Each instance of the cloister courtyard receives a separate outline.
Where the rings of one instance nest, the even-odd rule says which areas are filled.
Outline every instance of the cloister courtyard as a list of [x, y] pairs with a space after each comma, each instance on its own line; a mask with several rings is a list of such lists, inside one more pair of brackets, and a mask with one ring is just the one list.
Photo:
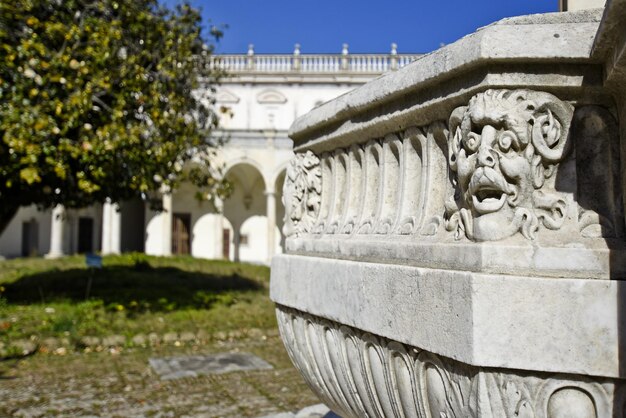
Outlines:
[[[0, 416], [33, 417], [63, 416], [158, 417], [203, 416], [211, 417], [228, 416], [256, 417], [284, 412], [294, 412], [319, 402], [289, 360], [277, 332], [273, 306], [268, 297], [269, 271], [268, 267], [219, 261], [207, 261], [183, 257], [161, 258], [135, 254], [104, 257], [102, 269], [89, 270], [82, 255], [57, 260], [17, 259], [0, 262]], [[254, 354], [271, 365], [269, 369], [163, 379], [150, 364], [151, 359], [240, 352]]]

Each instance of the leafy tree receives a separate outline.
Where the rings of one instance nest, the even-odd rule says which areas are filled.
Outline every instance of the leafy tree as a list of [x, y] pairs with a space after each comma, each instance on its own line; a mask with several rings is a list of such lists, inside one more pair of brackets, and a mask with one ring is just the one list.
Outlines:
[[[0, 233], [20, 206], [35, 204], [44, 209], [61, 203], [68, 207], [83, 207], [110, 198], [117, 202], [139, 195], [147, 198], [162, 187], [175, 188], [182, 180], [189, 180], [209, 196], [224, 193], [226, 189], [218, 179], [218, 169], [211, 161], [218, 143], [207, 139], [210, 129], [215, 127], [216, 119], [208, 104], [212, 98], [195, 95], [200, 82], [210, 88], [220, 76], [208, 66], [211, 49], [201, 35], [201, 20], [199, 12], [186, 3], [170, 10], [153, 0], [0, 0]], [[218, 38], [221, 34], [214, 29], [210, 34]]]

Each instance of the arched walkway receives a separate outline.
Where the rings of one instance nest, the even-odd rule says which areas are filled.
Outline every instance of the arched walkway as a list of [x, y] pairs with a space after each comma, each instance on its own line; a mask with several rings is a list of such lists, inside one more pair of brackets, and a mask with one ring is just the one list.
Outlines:
[[171, 220], [171, 253], [175, 255], [187, 254], [201, 258], [222, 258], [221, 240], [216, 239], [217, 235], [221, 238], [223, 228], [222, 223], [223, 218], [211, 201], [199, 198], [197, 188], [190, 183], [182, 183], [180, 187], [172, 192], [172, 200], [170, 212]]
[[230, 197], [224, 200], [223, 214], [232, 227], [232, 260], [237, 261], [260, 262], [264, 263], [269, 261], [277, 249], [277, 245], [280, 241], [280, 235], [276, 236], [276, 198], [273, 190], [268, 189], [258, 165], [245, 161], [231, 166], [226, 172], [225, 177], [233, 185], [233, 191]]

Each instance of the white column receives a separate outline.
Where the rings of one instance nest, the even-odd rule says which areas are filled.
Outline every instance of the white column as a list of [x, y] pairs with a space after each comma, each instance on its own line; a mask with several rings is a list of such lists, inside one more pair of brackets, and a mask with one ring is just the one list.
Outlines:
[[112, 253], [111, 252], [110, 238], [111, 232], [111, 206], [110, 199], [107, 198], [105, 202], [102, 207], [102, 227], [101, 252], [103, 255]]
[[246, 66], [247, 71], [248, 70], [253, 70], [255, 66], [254, 59], [254, 45], [249, 43], [248, 48]]
[[390, 69], [393, 70], [397, 70], [398, 68], [397, 43], [393, 43], [391, 44], [390, 61]]
[[172, 255], [172, 230], [173, 214], [173, 210], [172, 193], [164, 193], [162, 197], [162, 203], [163, 207], [162, 216], [163, 221], [162, 228], [162, 243], [163, 247], [162, 251], [162, 255], [167, 256]]
[[234, 257], [233, 261], [238, 262], [240, 261], [240, 231], [241, 225], [236, 225], [238, 226], [233, 225], [233, 238], [234, 250], [233, 248]]
[[103, 205], [102, 214], [102, 255], [111, 254], [121, 254], [121, 214], [119, 206], [117, 203], [112, 203], [110, 199], [107, 199]]
[[349, 52], [348, 49], [348, 45], [349, 44], [345, 43], [342, 46], [341, 70], [348, 70], [349, 68], [349, 61], [348, 56]]
[[224, 225], [223, 206], [223, 201], [220, 197], [215, 197], [214, 205], [217, 212], [214, 221], [214, 246], [215, 248], [213, 258], [218, 259], [222, 259], [223, 255], [224, 247], [223, 237]]
[[119, 204], [115, 203], [111, 205], [111, 233], [110, 237], [111, 253], [114, 254], [121, 254], [121, 213]]
[[276, 200], [274, 191], [265, 191], [266, 199], [266, 209], [268, 230], [267, 243], [268, 248], [267, 252], [268, 256], [268, 262], [270, 262], [272, 258], [275, 253], [275, 239], [276, 217]]
[[63, 247], [63, 241], [65, 218], [65, 209], [63, 205], [59, 204], [55, 206], [52, 212], [51, 232], [50, 243], [50, 250], [45, 256], [45, 258], [58, 258], [64, 256]]

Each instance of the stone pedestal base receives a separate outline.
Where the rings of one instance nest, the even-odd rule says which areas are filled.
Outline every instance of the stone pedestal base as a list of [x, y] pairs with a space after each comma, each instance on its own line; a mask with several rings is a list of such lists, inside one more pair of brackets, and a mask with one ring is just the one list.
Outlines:
[[65, 254], [61, 253], [53, 253], [51, 252], [44, 255], [45, 260], [46, 259], [57, 259], [65, 256]]
[[568, 374], [532, 373], [507, 369], [475, 367], [413, 347], [279, 305], [277, 314], [280, 331], [289, 355], [310, 386], [326, 404], [343, 417], [456, 417], [531, 418], [623, 417], [626, 385], [621, 380], [589, 377]]

